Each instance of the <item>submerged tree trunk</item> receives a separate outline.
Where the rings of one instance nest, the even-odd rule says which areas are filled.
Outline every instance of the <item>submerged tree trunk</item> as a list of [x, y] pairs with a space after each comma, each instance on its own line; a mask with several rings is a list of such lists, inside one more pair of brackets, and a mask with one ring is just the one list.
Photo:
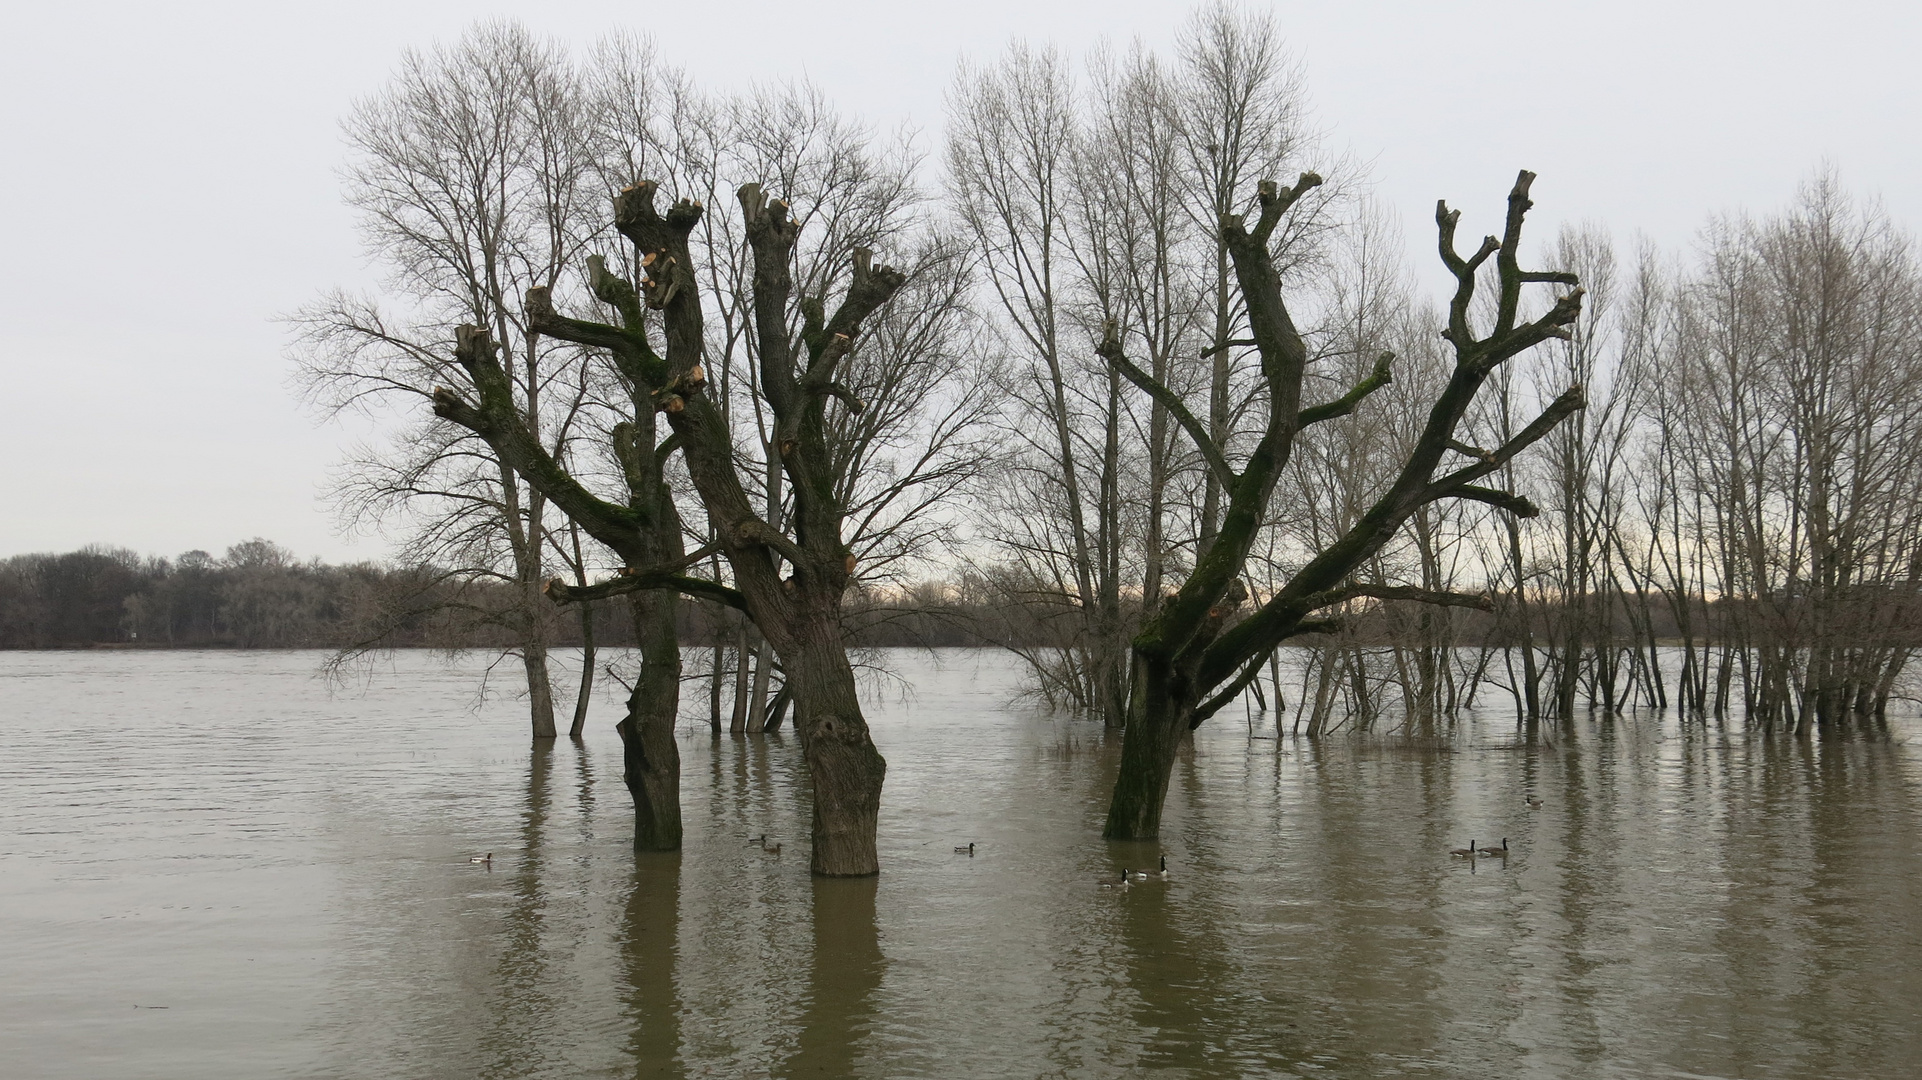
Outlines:
[[1103, 835], [1114, 839], [1151, 838], [1159, 836], [1160, 821], [1174, 762], [1189, 731], [1189, 710], [1183, 707], [1182, 696], [1173, 684], [1179, 679], [1166, 665], [1137, 656], [1136, 675], [1139, 682], [1136, 698], [1137, 706], [1124, 735], [1122, 760], [1110, 804]]
[[800, 736], [814, 789], [811, 870], [819, 876], [862, 876], [879, 870], [874, 838], [887, 763], [872, 742], [859, 702], [855, 678], [839, 635], [818, 634], [797, 641], [784, 657], [788, 686], [794, 690], [795, 728]]
[[642, 665], [628, 700], [627, 716], [616, 727], [623, 740], [624, 779], [635, 803], [635, 849], [667, 852], [681, 848], [682, 824], [679, 800], [679, 756], [673, 728], [677, 720], [682, 667], [676, 622], [680, 600], [675, 593], [662, 591], [635, 594], [631, 599], [635, 637], [642, 654]]
[[532, 726], [532, 737], [536, 740], [551, 740], [558, 737], [552, 689], [547, 661], [548, 653], [546, 644], [539, 640], [528, 640], [522, 647], [521, 651], [528, 688]]
[[594, 685], [597, 654], [594, 632], [595, 606], [591, 602], [580, 605], [581, 630], [583, 641], [581, 679], [568, 738], [578, 741], [583, 737]]

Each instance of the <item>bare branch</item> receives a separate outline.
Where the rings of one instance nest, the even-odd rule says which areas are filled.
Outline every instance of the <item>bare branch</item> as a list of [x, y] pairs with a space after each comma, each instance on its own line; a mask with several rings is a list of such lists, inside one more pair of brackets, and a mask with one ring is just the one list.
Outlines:
[[1192, 413], [1178, 395], [1128, 359], [1111, 322], [1105, 329], [1103, 339], [1096, 345], [1096, 352], [1126, 378], [1168, 411], [1188, 434], [1210, 468], [1224, 487], [1232, 487], [1237, 478], [1222, 452], [1209, 435], [1207, 429]]
[[1283, 215], [1306, 192], [1323, 184], [1323, 178], [1316, 173], [1310, 171], [1301, 173], [1296, 184], [1291, 187], [1280, 188], [1272, 181], [1263, 181], [1257, 186], [1261, 212], [1256, 225], [1252, 231], [1253, 238], [1259, 243], [1266, 244]]
[[1383, 600], [1406, 600], [1441, 606], [1470, 607], [1485, 611], [1494, 609], [1492, 598], [1484, 593], [1469, 594], [1407, 586], [1394, 586], [1379, 584], [1355, 583], [1312, 594], [1301, 599], [1295, 605], [1298, 610], [1311, 611], [1358, 598], [1369, 598]]
[[1532, 518], [1539, 515], [1539, 509], [1531, 500], [1511, 492], [1468, 484], [1464, 484], [1434, 498], [1457, 498], [1481, 502], [1509, 512], [1520, 518]]
[[1301, 410], [1298, 415], [1297, 426], [1302, 428], [1350, 414], [1362, 400], [1379, 389], [1392, 383], [1391, 364], [1394, 358], [1394, 353], [1384, 351], [1379, 356], [1372, 373], [1341, 398], [1335, 401]]
[[1576, 385], [1563, 392], [1534, 420], [1520, 432], [1475, 464], [1453, 472], [1433, 482], [1424, 493], [1421, 502], [1459, 495], [1460, 488], [1488, 475], [1505, 464], [1521, 451], [1548, 435], [1563, 419], [1584, 407], [1586, 400], [1583, 387]]

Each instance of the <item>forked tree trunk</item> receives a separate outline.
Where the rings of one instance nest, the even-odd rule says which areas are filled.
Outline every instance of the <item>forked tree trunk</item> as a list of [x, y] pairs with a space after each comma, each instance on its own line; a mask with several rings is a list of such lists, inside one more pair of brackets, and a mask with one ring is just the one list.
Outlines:
[[[536, 441], [512, 406], [491, 339], [473, 326], [458, 329], [456, 355], [482, 395], [478, 406], [447, 390], [435, 394], [435, 413], [478, 432], [567, 515], [627, 560], [621, 578], [578, 591], [550, 581], [550, 595], [581, 600], [644, 590], [669, 590], [720, 601], [752, 617], [783, 662], [815, 791], [812, 868], [820, 876], [861, 876], [878, 872], [875, 825], [886, 764], [868, 736], [842, 638], [840, 603], [856, 564], [841, 535], [848, 514], [839, 494], [846, 464], [829, 446], [825, 399], [835, 397], [857, 412], [866, 406], [833, 377], [868, 317], [898, 290], [906, 278], [857, 248], [841, 305], [830, 317], [820, 296], [799, 298], [803, 319], [798, 351], [787, 320], [794, 294], [790, 263], [800, 226], [787, 218], [789, 206], [749, 184], [739, 192], [756, 261], [753, 285], [763, 396], [775, 417], [776, 443], [793, 495], [793, 536], [756, 515], [740, 474], [729, 424], [704, 390], [702, 315], [688, 238], [703, 208], [684, 199], [662, 216], [654, 207], [655, 184], [646, 181], [624, 190], [615, 203], [615, 227], [633, 242], [645, 273], [639, 290], [590, 257], [589, 279], [597, 297], [620, 312], [620, 326], [571, 319], [557, 312], [546, 289], [528, 291], [528, 325], [550, 337], [608, 351], [637, 390], [637, 424], [613, 440], [635, 497], [627, 507], [595, 497]], [[683, 572], [709, 552], [683, 559], [660, 464], [676, 446], [682, 455], [735, 584], [689, 577]], [[672, 746], [670, 720], [664, 725], [636, 723], [628, 745], [643, 752], [642, 782], [659, 766], [650, 733]], [[666, 356], [654, 351], [644, 305], [662, 312]], [[666, 413], [674, 435], [657, 444], [652, 431], [654, 409]], [[656, 664], [679, 654], [666, 648], [673, 619], [662, 618]]]

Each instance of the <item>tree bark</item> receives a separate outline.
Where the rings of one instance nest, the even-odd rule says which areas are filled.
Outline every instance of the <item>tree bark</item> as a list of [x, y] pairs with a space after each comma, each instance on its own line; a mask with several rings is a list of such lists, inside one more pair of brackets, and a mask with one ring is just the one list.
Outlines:
[[681, 848], [683, 830], [679, 798], [679, 760], [674, 728], [678, 715], [682, 667], [676, 622], [680, 600], [674, 592], [659, 591], [633, 594], [631, 600], [635, 637], [642, 654], [642, 665], [627, 703], [627, 714], [617, 727], [623, 741], [624, 779], [634, 801], [636, 815], [634, 845], [638, 850], [671, 851]]
[[795, 728], [801, 738], [814, 789], [811, 872], [824, 876], [863, 876], [879, 872], [875, 840], [886, 762], [873, 744], [859, 704], [856, 681], [838, 633], [816, 633], [796, 641], [783, 658], [795, 705]]

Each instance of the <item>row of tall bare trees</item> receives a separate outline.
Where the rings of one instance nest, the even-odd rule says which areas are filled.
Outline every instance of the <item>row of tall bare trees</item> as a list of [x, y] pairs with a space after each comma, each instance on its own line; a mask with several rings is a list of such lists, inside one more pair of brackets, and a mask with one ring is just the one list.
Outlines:
[[[1441, 306], [1423, 300], [1402, 263], [1400, 229], [1307, 125], [1301, 81], [1270, 20], [1221, 5], [1194, 14], [1172, 59], [1142, 48], [1097, 52], [1082, 64], [1023, 45], [955, 79], [941, 202], [924, 190], [913, 145], [849, 122], [807, 87], [704, 95], [638, 41], [612, 38], [580, 58], [503, 23], [418, 56], [349, 119], [349, 192], [389, 280], [379, 300], [338, 294], [300, 313], [303, 371], [325, 407], [395, 409], [407, 422], [344, 469], [339, 496], [350, 518], [401, 526], [417, 558], [512, 586], [536, 739], [555, 735], [545, 651], [559, 604], [626, 604], [643, 654], [622, 726], [643, 847], [677, 847], [682, 598], [734, 613], [734, 730], [749, 735], [792, 710], [813, 780], [815, 871], [869, 874], [885, 763], [867, 733], [848, 655], [850, 590], [904, 585], [956, 552], [1016, 611], [1046, 610], [1053, 640], [1013, 639], [1042, 698], [1126, 732], [1109, 835], [1153, 837], [1177, 743], [1243, 692], [1294, 698], [1313, 733], [1396, 713], [1429, 724], [1505, 689], [1527, 721], [1638, 700], [1726, 710], [1738, 681], [1749, 714], [1803, 725], [1883, 710], [1905, 659], [1914, 556], [1904, 461], [1915, 277], [1901, 236], [1821, 185], [1787, 218], [1719, 227], [1699, 267], [1646, 258], [1624, 275], [1599, 229], [1570, 229], [1538, 256], [1522, 242], [1533, 174], [1520, 174], [1498, 228], [1470, 252], [1456, 246], [1460, 212], [1437, 206], [1438, 254], [1454, 285]], [[1278, 647], [1311, 641], [1300, 688], [1284, 687]], [[714, 650], [709, 703], [718, 726], [723, 651]], [[966, 517], [969, 543], [942, 547]]]

